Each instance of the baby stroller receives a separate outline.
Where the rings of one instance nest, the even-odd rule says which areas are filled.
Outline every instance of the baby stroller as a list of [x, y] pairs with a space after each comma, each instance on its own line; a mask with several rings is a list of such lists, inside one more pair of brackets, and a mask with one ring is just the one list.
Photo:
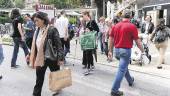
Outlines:
[[149, 53], [149, 46], [148, 48], [149, 42], [148, 35], [143, 34], [139, 34], [139, 38], [141, 39], [144, 50], [144, 54], [142, 54], [140, 50], [138, 48], [136, 44], [135, 43], [132, 49], [132, 53], [130, 63], [131, 65], [133, 60], [134, 61], [136, 62], [141, 66], [146, 64], [150, 64], [151, 60], [151, 55]]

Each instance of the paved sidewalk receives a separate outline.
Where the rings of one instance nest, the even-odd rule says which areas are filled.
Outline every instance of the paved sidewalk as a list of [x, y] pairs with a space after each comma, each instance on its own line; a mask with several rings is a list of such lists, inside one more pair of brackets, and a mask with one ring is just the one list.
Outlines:
[[[131, 63], [133, 64], [129, 66], [129, 68], [130, 70], [146, 74], [148, 74], [156, 76], [165, 78], [169, 78], [170, 80], [170, 60], [169, 62], [170, 58], [170, 48], [167, 48], [166, 57], [166, 64], [163, 65], [163, 69], [157, 69], [157, 65], [158, 53], [154, 45], [152, 43], [149, 48], [150, 48], [150, 53], [152, 56], [152, 60], [150, 64], [149, 65], [145, 65], [141, 66], [139, 64], [135, 64], [135, 62]], [[69, 58], [75, 59], [82, 60], [82, 54], [83, 56], [82, 52], [83, 53], [80, 46], [79, 42], [78, 41], [77, 46], [75, 41], [74, 38], [71, 42], [71, 47], [70, 51], [72, 51], [66, 56]], [[107, 57], [103, 54], [100, 53], [98, 49], [97, 57], [98, 55], [98, 62], [96, 62], [96, 64], [100, 64], [108, 66], [118, 67], [118, 61], [114, 58], [113, 57], [113, 62], [110, 62], [110, 64], [107, 60]], [[170, 46], [170, 43], [169, 44]]]

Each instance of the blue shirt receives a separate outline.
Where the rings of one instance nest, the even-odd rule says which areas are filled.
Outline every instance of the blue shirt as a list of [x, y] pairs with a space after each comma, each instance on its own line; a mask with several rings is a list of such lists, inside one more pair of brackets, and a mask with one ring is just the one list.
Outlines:
[[26, 32], [26, 34], [25, 32], [26, 38], [33, 38], [34, 33], [35, 29], [35, 25], [33, 21], [32, 20], [28, 20], [26, 23], [24, 28]]

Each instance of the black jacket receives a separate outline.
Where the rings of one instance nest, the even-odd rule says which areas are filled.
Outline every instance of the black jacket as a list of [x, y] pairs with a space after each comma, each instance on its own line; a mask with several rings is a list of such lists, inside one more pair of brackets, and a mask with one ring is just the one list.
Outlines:
[[87, 28], [91, 31], [94, 31], [99, 32], [99, 28], [96, 22], [94, 21], [96, 20], [91, 20], [91, 21], [87, 23], [86, 28]]
[[[154, 28], [154, 24], [151, 22], [150, 21], [149, 27], [147, 32], [149, 32], [146, 34], [151, 34], [153, 32]], [[145, 33], [146, 29], [145, 31], [146, 27], [146, 23], [143, 23], [141, 27], [141, 33]]]
[[[51, 26], [50, 26], [48, 30], [47, 36], [45, 41], [44, 44], [44, 52], [45, 54], [47, 50], [49, 50], [47, 46], [49, 46], [47, 43], [48, 39], [51, 39], [53, 48], [54, 48], [55, 51], [56, 49], [58, 56], [58, 60], [63, 61], [64, 59], [64, 50], [63, 50], [61, 41], [59, 37], [59, 33], [57, 29], [55, 27]], [[39, 28], [36, 33], [36, 39], [37, 39], [39, 31]], [[37, 46], [36, 49], [37, 51]], [[46, 58], [45, 59], [46, 61]]]

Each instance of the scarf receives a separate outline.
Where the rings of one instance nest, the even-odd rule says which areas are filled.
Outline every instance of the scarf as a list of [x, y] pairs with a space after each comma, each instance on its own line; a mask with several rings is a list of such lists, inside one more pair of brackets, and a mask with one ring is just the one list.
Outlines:
[[42, 35], [42, 36], [39, 49], [38, 48], [38, 52], [36, 52], [36, 36], [37, 38], [36, 33], [34, 35], [32, 45], [31, 51], [30, 58], [31, 67], [34, 68], [38, 67], [39, 65], [40, 67], [44, 66], [44, 56], [45, 58], [44, 53], [44, 43], [46, 39], [48, 31], [49, 25], [48, 25]]

